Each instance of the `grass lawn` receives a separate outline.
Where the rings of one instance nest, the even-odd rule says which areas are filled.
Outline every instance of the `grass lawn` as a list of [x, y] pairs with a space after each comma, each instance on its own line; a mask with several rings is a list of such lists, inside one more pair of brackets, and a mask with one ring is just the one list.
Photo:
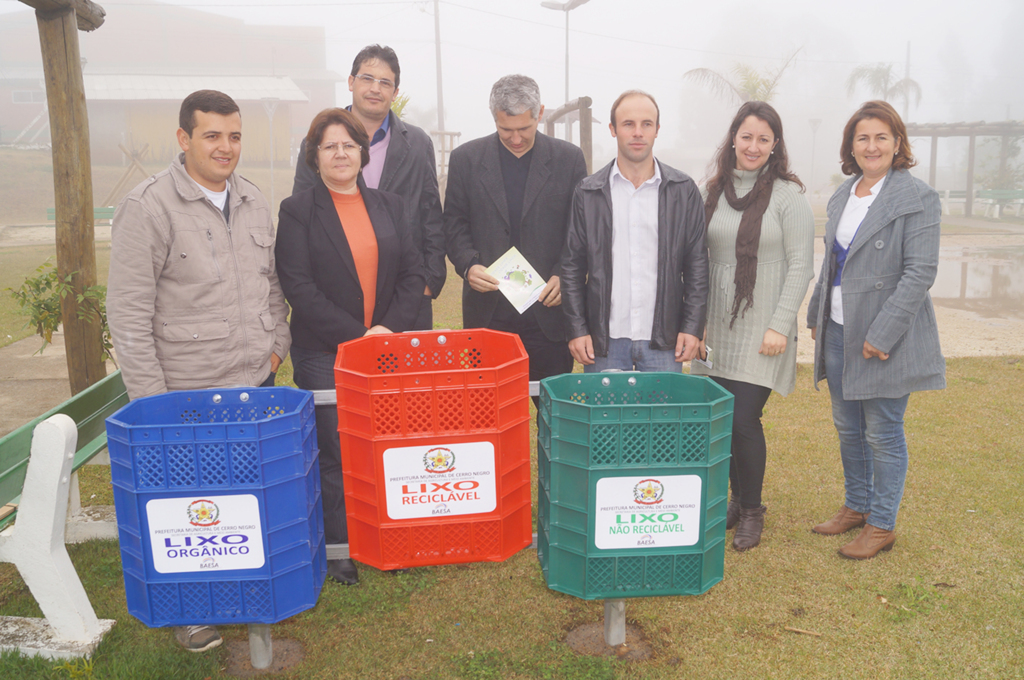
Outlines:
[[[55, 245], [46, 245], [0, 248], [0, 347], [6, 346], [12, 343], [35, 334], [35, 328], [25, 328], [28, 317], [6, 289], [19, 289], [27, 277], [36, 277], [36, 269], [49, 259], [52, 264], [56, 264]], [[110, 256], [110, 242], [101, 242], [96, 244], [97, 276], [98, 284], [106, 285]]]
[[[1019, 526], [1024, 509], [1020, 455], [1024, 447], [1020, 400], [1024, 389], [1024, 360], [1004, 357], [948, 360], [948, 390], [913, 395], [905, 420], [911, 460], [895, 550], [865, 563], [840, 560], [835, 550], [852, 536], [827, 538], [811, 534], [810, 526], [831, 516], [842, 502], [842, 476], [827, 392], [814, 392], [808, 367], [800, 366], [796, 393], [769, 400], [764, 419], [770, 454], [765, 486], [767, 525], [761, 546], [745, 554], [726, 550], [723, 581], [703, 596], [628, 600], [627, 617], [655, 651], [652, 660], [633, 664], [578, 656], [563, 643], [569, 629], [603, 620], [603, 605], [548, 591], [533, 550], [524, 550], [505, 562], [424, 568], [393, 577], [364, 566], [356, 588], [326, 583], [316, 608], [273, 626], [274, 639], [294, 638], [304, 646], [305, 660], [282, 678], [496, 679], [501, 678], [1024, 678], [1024, 547]], [[76, 677], [143, 679], [225, 678], [226, 649], [195, 655], [177, 648], [169, 631], [147, 628], [127, 614], [117, 543], [96, 541], [68, 548], [98, 616], [119, 621], [95, 653], [90, 671], [77, 664], [78, 675], [52, 661], [0, 654], [0, 680]], [[27, 223], [52, 204], [52, 179], [21, 156], [15, 164], [0, 149], [0, 185], [29, 196], [6, 223]], [[16, 287], [53, 253], [52, 246], [0, 249], [0, 288]], [[13, 566], [0, 563], [0, 615], [41, 616], [31, 595]], [[449, 268], [449, 280], [435, 307], [435, 328], [460, 328], [460, 281]], [[90, 466], [83, 471], [83, 500], [88, 504], [111, 504], [108, 467]], [[0, 345], [31, 334], [12, 299], [0, 293]], [[100, 282], [106, 281], [110, 245], [96, 247]], [[227, 640], [245, 640], [245, 626], [221, 627]], [[278, 384], [292, 384], [288, 360], [279, 371]], [[110, 169], [103, 190], [119, 176], [121, 169]], [[792, 633], [786, 627], [817, 633], [821, 636]]]
[[[835, 551], [848, 537], [820, 537], [808, 529], [833, 513], [842, 501], [842, 478], [827, 393], [811, 389], [809, 367], [800, 366], [797, 391], [788, 398], [772, 397], [764, 415], [771, 459], [766, 480], [767, 525], [761, 546], [747, 553], [726, 552], [723, 581], [703, 596], [628, 600], [627, 621], [640, 628], [655, 652], [652, 660], [633, 664], [578, 656], [563, 643], [569, 629], [603, 620], [603, 605], [548, 591], [533, 550], [524, 550], [506, 562], [424, 568], [393, 577], [364, 566], [357, 588], [326, 583], [317, 608], [273, 626], [273, 637], [299, 640], [306, 658], [284, 678], [866, 678], [1024, 678], [1024, 555], [1018, 523], [1022, 513], [1020, 458], [1024, 437], [1019, 401], [1024, 385], [1024, 361], [1006, 357], [949, 360], [947, 390], [913, 395], [906, 421], [911, 460], [895, 550], [865, 563], [840, 560]], [[93, 678], [223, 678], [224, 650], [194, 656], [176, 648], [168, 631], [148, 629], [126, 613], [117, 543], [95, 542], [68, 547], [99, 617], [119, 620], [94, 657]], [[10, 565], [0, 565], [0, 614], [40, 615], [29, 593]], [[8, 656], [0, 658], [0, 678], [71, 677], [51, 663]], [[106, 469], [92, 466], [84, 497], [107, 484]], [[245, 639], [245, 626], [222, 627], [227, 639]], [[787, 631], [786, 627], [821, 633], [820, 637]]]

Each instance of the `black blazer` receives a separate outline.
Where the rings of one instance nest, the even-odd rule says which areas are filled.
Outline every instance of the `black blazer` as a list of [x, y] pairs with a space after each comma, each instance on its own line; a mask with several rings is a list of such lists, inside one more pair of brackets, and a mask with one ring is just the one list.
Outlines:
[[[385, 158], [378, 190], [397, 194], [403, 199], [417, 250], [422, 254], [426, 279], [434, 299], [440, 294], [447, 274], [442, 226], [442, 213], [436, 171], [435, 153], [431, 137], [423, 130], [402, 120], [392, 112], [390, 118], [391, 137]], [[319, 182], [319, 176], [305, 163], [306, 143], [304, 139], [300, 146], [292, 194], [295, 195]]]
[[[363, 297], [353, 257], [329, 190], [319, 179], [313, 186], [281, 201], [275, 254], [278, 275], [287, 300], [292, 308], [290, 327], [294, 347], [336, 353], [338, 344], [364, 335], [367, 329], [364, 325]], [[372, 324], [385, 326], [394, 332], [409, 331], [416, 317], [425, 284], [422, 257], [416, 248], [406, 219], [402, 200], [397, 195], [361, 187], [362, 196], [376, 236], [378, 251], [377, 285]]]
[[[500, 139], [495, 133], [458, 146], [451, 154], [444, 210], [444, 225], [447, 255], [462, 278], [475, 259], [486, 268], [509, 249], [510, 224], [499, 154]], [[586, 176], [586, 165], [581, 149], [570, 143], [549, 137], [537, 131], [524, 196], [520, 229], [520, 252], [545, 280], [560, 273], [559, 262], [564, 245], [573, 191], [578, 182]], [[482, 293], [472, 290], [467, 281], [463, 284], [463, 322], [465, 328], [488, 327], [502, 292]], [[560, 306], [548, 308], [538, 303], [534, 305], [537, 321], [547, 338], [552, 341], [567, 340], [563, 313]]]

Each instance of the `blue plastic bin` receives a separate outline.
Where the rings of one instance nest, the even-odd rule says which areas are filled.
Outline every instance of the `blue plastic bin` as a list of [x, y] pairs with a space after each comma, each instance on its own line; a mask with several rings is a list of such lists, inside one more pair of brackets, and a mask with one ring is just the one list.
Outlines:
[[274, 623], [315, 606], [326, 574], [326, 556], [313, 401], [309, 392], [288, 388], [252, 388], [173, 392], [134, 400], [107, 419], [108, 443], [128, 610], [149, 627], [201, 624]]

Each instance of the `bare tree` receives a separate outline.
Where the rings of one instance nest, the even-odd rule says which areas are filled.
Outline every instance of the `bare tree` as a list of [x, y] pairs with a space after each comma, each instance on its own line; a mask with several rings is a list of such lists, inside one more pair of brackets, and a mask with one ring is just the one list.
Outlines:
[[746, 64], [738, 63], [731, 69], [732, 79], [712, 69], [700, 68], [687, 71], [683, 77], [709, 89], [713, 94], [731, 102], [738, 103], [749, 101], [761, 101], [769, 103], [774, 99], [781, 78], [793, 62], [800, 49], [796, 49], [779, 68], [760, 71]]

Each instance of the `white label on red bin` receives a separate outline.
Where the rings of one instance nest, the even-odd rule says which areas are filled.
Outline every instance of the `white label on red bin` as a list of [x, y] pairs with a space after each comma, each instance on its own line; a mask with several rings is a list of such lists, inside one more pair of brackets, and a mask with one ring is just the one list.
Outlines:
[[699, 537], [702, 479], [696, 475], [675, 475], [669, 476], [606, 477], [598, 480], [596, 487], [595, 544], [598, 549], [629, 549], [689, 546], [697, 543]]
[[146, 504], [150, 543], [154, 567], [161, 573], [203, 572], [261, 568], [265, 561], [258, 497], [250, 495], [184, 497], [171, 499], [154, 499]]
[[494, 446], [490, 441], [442, 445], [425, 445], [387, 449], [383, 454], [386, 500], [388, 517], [394, 520], [452, 516], [493, 512], [497, 506], [496, 478]]

